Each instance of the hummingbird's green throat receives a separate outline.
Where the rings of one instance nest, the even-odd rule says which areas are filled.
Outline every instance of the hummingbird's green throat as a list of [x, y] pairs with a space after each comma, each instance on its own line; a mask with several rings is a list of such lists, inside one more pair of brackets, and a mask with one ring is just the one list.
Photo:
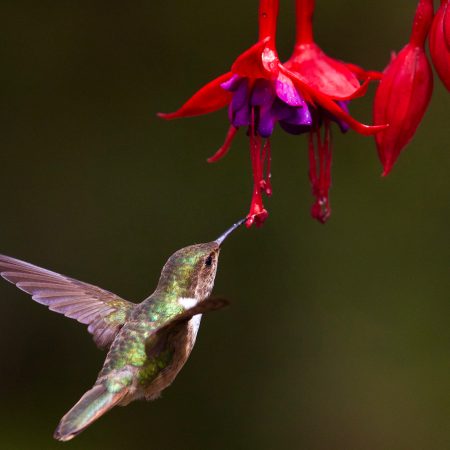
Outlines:
[[149, 400], [157, 398], [164, 389], [170, 385], [185, 363], [194, 345], [203, 313], [219, 309], [227, 305], [226, 300], [209, 298], [213, 288], [221, 245], [230, 234], [244, 223], [246, 219], [241, 219], [214, 241], [182, 248], [173, 254], [164, 265], [156, 290], [140, 304], [132, 303], [106, 290], [7, 256], [0, 255], [0, 276], [31, 295], [33, 300], [47, 306], [52, 310], [86, 324], [96, 344], [108, 352], [103, 366], [93, 387], [84, 394], [78, 402], [61, 420], [54, 434], [55, 439], [66, 441], [73, 438], [115, 405], [125, 405], [134, 400], [142, 398]]

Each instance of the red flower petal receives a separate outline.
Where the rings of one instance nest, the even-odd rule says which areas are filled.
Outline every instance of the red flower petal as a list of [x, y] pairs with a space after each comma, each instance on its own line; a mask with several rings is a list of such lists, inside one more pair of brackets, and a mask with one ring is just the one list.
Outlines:
[[207, 84], [193, 95], [181, 108], [174, 112], [170, 113], [158, 113], [158, 116], [164, 119], [169, 120], [178, 118], [189, 117], [206, 114], [216, 111], [226, 106], [231, 100], [232, 94], [221, 88], [221, 84], [227, 81], [231, 78], [232, 74], [233, 73], [229, 72], [220, 76]]

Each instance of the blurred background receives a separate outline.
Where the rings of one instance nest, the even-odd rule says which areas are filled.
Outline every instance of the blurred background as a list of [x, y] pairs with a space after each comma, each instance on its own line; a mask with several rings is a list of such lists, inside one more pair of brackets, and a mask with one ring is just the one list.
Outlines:
[[[232, 308], [204, 319], [193, 354], [174, 384], [154, 403], [139, 402], [115, 409], [67, 446], [74, 449], [150, 448], [160, 450], [262, 449], [353, 450], [450, 449], [450, 376], [449, 277], [450, 174], [449, 139], [450, 96], [436, 79], [433, 100], [415, 139], [387, 179], [382, 179], [373, 139], [335, 133], [331, 220], [323, 227], [308, 215], [312, 200], [307, 174], [306, 138], [276, 132], [273, 139], [273, 197], [265, 203], [271, 215], [263, 228], [238, 231], [223, 249], [214, 293], [233, 300]], [[0, 3], [1, 34], [0, 185], [3, 200], [0, 226], [1, 252], [106, 288], [130, 300], [140, 301], [153, 291], [164, 261], [176, 248], [213, 239], [247, 211], [251, 195], [251, 174], [245, 135], [239, 135], [229, 155], [218, 164], [208, 165], [205, 160], [221, 145], [228, 125], [225, 111], [200, 118], [165, 123], [154, 114], [175, 109], [204, 83], [227, 70], [236, 56], [255, 42], [257, 2], [191, 0], [118, 2], [5, 0]], [[10, 285], [2, 282], [0, 289], [2, 313], [0, 332], [0, 449], [53, 449], [62, 446], [51, 438], [59, 419], [94, 381], [104, 358], [83, 326], [47, 310]], [[400, 49], [408, 39], [415, 3], [383, 0], [372, 5], [356, 0], [318, 1], [315, 32], [318, 43], [332, 56], [381, 71], [392, 51]], [[294, 37], [293, 1], [281, 1], [278, 47], [283, 58], [288, 58]], [[371, 122], [371, 95], [351, 105], [354, 116]]]

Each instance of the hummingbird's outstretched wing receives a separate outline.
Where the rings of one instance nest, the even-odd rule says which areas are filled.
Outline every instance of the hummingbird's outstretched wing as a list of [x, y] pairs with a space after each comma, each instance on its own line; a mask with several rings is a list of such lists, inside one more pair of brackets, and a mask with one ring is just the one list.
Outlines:
[[154, 348], [157, 343], [162, 341], [179, 327], [183, 323], [189, 321], [192, 317], [196, 315], [218, 310], [228, 306], [230, 303], [227, 299], [214, 297], [206, 299], [194, 306], [185, 310], [181, 313], [170, 320], [163, 325], [155, 329], [151, 335], [146, 339], [146, 351], [147, 355], [151, 355]]
[[63, 314], [67, 317], [72, 318], [88, 326], [88, 330], [93, 336], [95, 343], [101, 348], [105, 348], [110, 345], [136, 304], [127, 301], [110, 292], [94, 286], [4, 255], [0, 255], [0, 275], [6, 280], [14, 284], [20, 289], [30, 294], [35, 301], [48, 306], [50, 310]]

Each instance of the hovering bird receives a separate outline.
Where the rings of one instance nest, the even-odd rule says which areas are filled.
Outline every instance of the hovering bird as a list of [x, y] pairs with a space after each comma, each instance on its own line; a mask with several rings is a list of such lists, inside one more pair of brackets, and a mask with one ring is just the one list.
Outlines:
[[246, 221], [243, 219], [235, 224], [217, 239], [211, 242], [193, 245], [180, 249], [171, 256], [163, 267], [156, 290], [140, 304], [131, 303], [108, 291], [7, 256], [0, 255], [0, 274], [3, 278], [29, 294], [37, 302], [48, 306], [50, 310], [58, 312], [87, 325], [97, 346], [108, 350], [105, 362], [93, 387], [85, 393], [61, 420], [54, 434], [54, 438], [65, 442], [76, 436], [109, 410], [117, 405], [123, 406], [137, 399], [154, 400], [167, 387], [171, 384], [187, 360], [194, 345], [203, 313], [219, 309], [227, 305], [228, 301], [209, 297], [213, 288], [221, 245], [227, 236]]

